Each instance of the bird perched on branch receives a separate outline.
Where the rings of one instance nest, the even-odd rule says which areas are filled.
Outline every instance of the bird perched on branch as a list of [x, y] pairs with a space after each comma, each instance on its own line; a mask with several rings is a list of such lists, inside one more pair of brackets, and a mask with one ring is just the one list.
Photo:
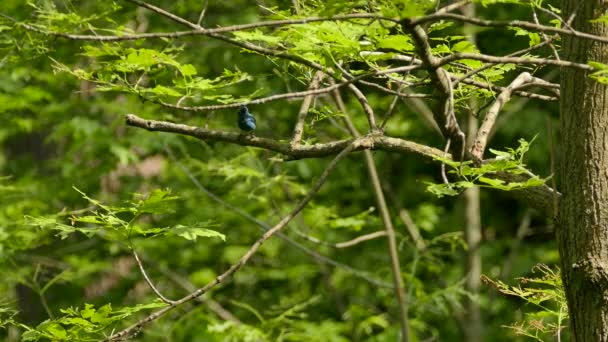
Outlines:
[[241, 105], [238, 112], [238, 127], [243, 131], [248, 132], [252, 132], [256, 127], [256, 120], [245, 105]]

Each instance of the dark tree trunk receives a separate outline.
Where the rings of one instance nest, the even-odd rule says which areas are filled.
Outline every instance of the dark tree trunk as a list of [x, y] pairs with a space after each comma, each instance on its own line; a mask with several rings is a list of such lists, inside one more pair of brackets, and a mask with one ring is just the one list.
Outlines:
[[[561, 75], [561, 136], [562, 146], [560, 155], [561, 169], [561, 187], [562, 197], [560, 203], [557, 233], [564, 282], [571, 320], [573, 341], [583, 342], [592, 341], [608, 341], [608, 87], [588, 78], [587, 73], [578, 70], [564, 69]], [[608, 36], [608, 27], [600, 23], [591, 23], [590, 20], [602, 16], [608, 8], [608, 0], [562, 0], [563, 17], [568, 18], [575, 11], [576, 16], [572, 24], [574, 29], [600, 36]], [[581, 63], [592, 61], [608, 63], [608, 45], [570, 36], [563, 36], [564, 59]]]

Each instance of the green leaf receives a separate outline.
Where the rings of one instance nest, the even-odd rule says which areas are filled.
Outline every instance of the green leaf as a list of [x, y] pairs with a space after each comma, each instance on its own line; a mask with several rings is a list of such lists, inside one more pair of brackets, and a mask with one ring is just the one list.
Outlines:
[[143, 197], [144, 199], [140, 200], [135, 203], [135, 211], [136, 215], [140, 215], [145, 213], [152, 214], [161, 214], [173, 212], [171, 205], [180, 197], [171, 195], [171, 192], [167, 190], [155, 189], [150, 194], [144, 195], [138, 194], [137, 197]]
[[439, 184], [432, 183], [428, 182], [424, 182], [427, 186], [426, 190], [430, 193], [435, 195], [440, 198], [444, 196], [455, 196], [459, 194], [460, 192], [453, 185]]
[[477, 48], [474, 44], [469, 41], [464, 40], [466, 41], [460, 41], [453, 45], [452, 46], [451, 50], [454, 52], [464, 52], [471, 53], [478, 52]]
[[99, 228], [91, 227], [76, 227], [69, 225], [64, 224], [60, 222], [54, 217], [34, 217], [25, 215], [25, 220], [26, 224], [32, 226], [37, 226], [44, 229], [50, 229], [58, 231], [57, 236], [59, 236], [62, 240], [65, 239], [75, 232], [80, 232], [84, 234], [88, 237], [91, 237], [99, 231]]
[[380, 40], [377, 44], [378, 48], [390, 49], [402, 52], [409, 52], [414, 50], [415, 46], [411, 43], [411, 39], [407, 36], [403, 35], [390, 35]]
[[186, 64], [185, 65], [181, 65], [179, 69], [181, 73], [184, 77], [189, 77], [197, 74], [197, 71], [193, 64]]
[[[220, 233], [216, 231], [201, 227], [188, 226], [182, 225], [177, 225], [172, 228], [168, 230], [168, 233], [176, 235], [185, 238], [185, 239], [195, 241], [198, 237], [213, 238], [219, 238], [224, 241], [226, 240], [225, 235]], [[207, 221], [206, 226], [211, 226]]]
[[508, 152], [496, 150], [491, 148], [490, 147], [489, 151], [494, 154], [500, 157], [502, 157], [506, 159], [512, 159], [512, 154]]
[[608, 24], [608, 14], [604, 15], [603, 15], [595, 19], [590, 20], [591, 23], [599, 23]]
[[174, 89], [172, 89], [161, 85], [157, 85], [153, 88], [149, 88], [143, 89], [144, 92], [149, 93], [151, 93], [160, 96], [180, 97], [184, 95]]

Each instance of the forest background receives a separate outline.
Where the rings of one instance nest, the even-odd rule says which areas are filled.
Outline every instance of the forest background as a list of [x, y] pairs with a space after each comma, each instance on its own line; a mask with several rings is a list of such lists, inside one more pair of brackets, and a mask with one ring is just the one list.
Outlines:
[[[495, 27], [442, 18], [418, 24], [406, 20], [434, 12], [501, 21], [519, 20], [557, 28], [565, 26], [557, 1], [319, 1], [311, 0], [275, 1], [43, 1], [4, 1], [0, 7], [0, 143], [0, 270], [0, 334], [8, 340], [97, 340], [122, 334], [137, 340], [210, 341], [456, 341], [568, 340], [566, 300], [561, 283], [553, 217], [557, 195], [539, 200], [524, 193], [537, 190], [555, 194], [561, 151], [558, 92], [561, 64], [512, 60], [502, 61], [460, 57], [434, 69], [410, 57], [424, 54], [417, 27], [428, 33], [429, 52], [437, 58], [458, 54], [502, 56], [528, 49], [526, 57], [559, 61], [560, 36], [519, 26]], [[485, 157], [458, 151], [463, 142], [450, 132], [450, 105], [470, 146], [478, 125], [501, 100]], [[439, 86], [443, 69], [458, 77], [483, 66], [487, 69], [469, 79], [495, 88], [460, 82], [447, 92]], [[245, 102], [258, 123], [254, 133], [241, 133], [236, 122], [240, 104]], [[293, 21], [276, 25], [240, 27], [224, 32], [215, 28], [269, 21]], [[601, 82], [603, 64], [575, 65], [579, 73], [594, 71]], [[522, 73], [530, 77], [527, 88], [515, 87], [497, 101]], [[137, 40], [124, 37], [148, 33]]]

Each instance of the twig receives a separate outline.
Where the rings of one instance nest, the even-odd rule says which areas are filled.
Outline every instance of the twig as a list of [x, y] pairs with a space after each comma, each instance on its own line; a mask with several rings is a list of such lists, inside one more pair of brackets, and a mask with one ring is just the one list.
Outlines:
[[438, 9], [435, 13], [441, 14], [439, 13], [445, 13], [453, 11], [462, 7], [472, 2], [470, 1], [472, 0], [462, 0]]
[[[445, 163], [442, 162], [440, 168], [441, 176], [442, 180], [445, 185], [449, 185], [449, 181], [447, 177], [446, 172]], [[451, 138], [448, 138], [443, 152], [447, 154], [449, 151], [451, 142]]]
[[[507, 88], [490, 84], [486, 83], [477, 81], [470, 79], [465, 79], [460, 82], [467, 84], [472, 85], [479, 88], [486, 89], [498, 92], [502, 92]], [[527, 97], [532, 99], [536, 99], [546, 101], [558, 101], [560, 97], [556, 97], [538, 94], [523, 91], [519, 90], [515, 90], [513, 94], [523, 97]], [[454, 78], [454, 76], [451, 77]]]
[[[375, 120], [375, 115], [373, 109], [365, 96], [356, 86], [351, 83], [348, 86], [349, 90], [353, 93], [355, 97], [360, 103], [367, 117], [369, 126], [370, 128], [370, 132], [375, 133], [379, 132], [379, 130]], [[339, 62], [334, 61], [334, 63], [339, 70], [350, 79], [356, 78], [353, 76], [338, 63]], [[413, 66], [407, 66], [406, 69], [408, 70]], [[415, 69], [419, 66], [414, 66]]]
[[164, 302], [170, 305], [174, 305], [176, 302], [167, 298], [157, 289], [149, 278], [138, 255], [134, 249], [132, 249], [132, 251], [133, 255], [146, 282], [156, 295]]
[[197, 22], [197, 26], [201, 26], [201, 23], [206, 13], [208, 6], [208, 0], [205, 0], [204, 2], [203, 9], [202, 9]]
[[[543, 37], [543, 41], [547, 43], [547, 44], [551, 50], [556, 60], [561, 60], [559, 54], [556, 49], [554, 45], [552, 44], [550, 39], [546, 34], [545, 32], [541, 32], [541, 36]], [[533, 20], [535, 24], [540, 25], [536, 11], [534, 6], [532, 6], [532, 12]]]
[[354, 141], [339, 153], [328, 165], [306, 197], [300, 201], [292, 211], [273, 227], [262, 235], [249, 249], [240, 259], [237, 263], [234, 264], [227, 270], [205, 286], [174, 302], [170, 305], [153, 313], [127, 328], [106, 338], [106, 341], [118, 340], [127, 337], [134, 331], [138, 331], [146, 324], [158, 318], [180, 305], [190, 301], [202, 295], [211, 289], [224, 281], [247, 263], [249, 259], [253, 256], [264, 242], [276, 233], [282, 230], [306, 205], [316, 194], [324, 183], [339, 161], [351, 152], [356, 145], [361, 144], [367, 144], [365, 137]]
[[427, 247], [425, 241], [421, 236], [419, 230], [417, 226], [410, 216], [408, 211], [402, 208], [399, 212], [399, 216], [406, 227], [411, 238], [415, 245], [416, 249], [420, 252], [424, 251]]
[[[222, 305], [216, 301], [210, 298], [203, 296], [197, 298], [197, 301], [201, 302], [206, 304], [208, 308], [222, 319], [227, 321], [231, 321], [237, 324], [241, 323], [239, 319], [226, 309]], [[171, 270], [164, 266], [159, 265], [157, 269], [161, 273], [180, 287], [185, 290], [189, 292], [195, 291], [197, 287], [188, 280], [181, 275]], [[150, 258], [144, 255], [143, 260], [149, 260]]]
[[[399, 100], [400, 96], [395, 96], [391, 102], [382, 122], [379, 128], [383, 131], [385, 127], [393, 113], [397, 102]], [[399, 86], [398, 87], [397, 92], [400, 93], [405, 83], [403, 82], [399, 82]], [[402, 76], [404, 80], [406, 80], [408, 75], [409, 75], [409, 71], [406, 71]], [[410, 65], [414, 65], [414, 59], [410, 60]], [[389, 74], [389, 79], [391, 79], [390, 75]]]
[[540, 25], [520, 20], [504, 21], [489, 20], [470, 17], [465, 16], [452, 13], [440, 13], [438, 14], [432, 14], [425, 16], [419, 17], [410, 21], [412, 25], [417, 25], [428, 22], [432, 22], [443, 19], [458, 21], [484, 27], [518, 27], [530, 30], [537, 31], [555, 33], [561, 34], [598, 42], [608, 42], [608, 37], [604, 37], [573, 30], [569, 30], [550, 26]]
[[379, 130], [375, 120], [375, 115], [373, 109], [367, 100], [365, 96], [357, 87], [352, 84], [349, 84], [348, 87], [358, 100], [361, 104], [363, 109], [366, 114], [370, 128], [371, 133], [380, 131]]
[[[505, 56], [506, 57], [512, 57], [525, 54], [532, 51], [537, 49], [543, 46], [551, 43], [551, 42], [560, 36], [556, 34], [551, 37], [543, 42], [538, 44], [522, 50], [516, 51]], [[478, 69], [472, 71], [466, 74], [453, 82], [455, 87], [461, 81], [471, 77], [476, 74], [491, 67], [491, 66], [495, 65], [493, 62]], [[573, 29], [569, 26], [575, 17], [575, 10], [570, 16], [565, 23], [558, 15], [557, 17], [562, 23], [563, 25], [572, 30]], [[577, 8], [584, 2], [580, 2]], [[551, 11], [550, 14], [555, 15]], [[543, 8], [539, 7], [541, 9]]]
[[[411, 93], [406, 91], [404, 92], [395, 91], [388, 88], [372, 82], [362, 80], [358, 80], [357, 83], [378, 89], [383, 92], [394, 95], [400, 98], [432, 98], [434, 95], [427, 94]], [[386, 76], [390, 79], [392, 77]]]
[[307, 234], [301, 231], [294, 229], [294, 231], [297, 235], [310, 242], [321, 245], [339, 249], [351, 247], [363, 242], [367, 241], [384, 236], [386, 236], [386, 231], [378, 231], [371, 233], [359, 236], [350, 240], [342, 242], [334, 243], [328, 242]]
[[522, 64], [549, 65], [574, 68], [585, 71], [592, 71], [596, 69], [586, 64], [577, 63], [568, 61], [556, 60], [544, 58], [511, 57], [504, 57], [487, 55], [476, 53], [455, 53], [440, 59], [437, 64], [439, 66], [445, 65], [457, 60], [466, 59], [477, 60], [497, 64], [507, 64], [505, 63]]
[[193, 23], [185, 19], [158, 7], [141, 0], [125, 0], [135, 4], [141, 7], [146, 8], [152, 11], [168, 18], [176, 22], [181, 24], [192, 28], [197, 30], [203, 29], [198, 25]]
[[336, 248], [344, 248], [351, 247], [363, 242], [378, 238], [379, 237], [385, 236], [387, 235], [386, 231], [378, 231], [376, 232], [363, 235], [360, 236], [351, 240], [338, 243], [334, 244], [335, 249]]

